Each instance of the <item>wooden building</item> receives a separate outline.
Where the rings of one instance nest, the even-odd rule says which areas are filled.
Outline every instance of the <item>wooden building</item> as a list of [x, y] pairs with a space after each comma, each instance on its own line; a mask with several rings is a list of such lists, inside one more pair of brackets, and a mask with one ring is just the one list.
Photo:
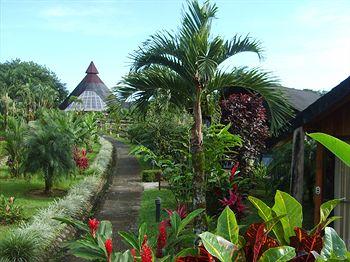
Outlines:
[[[298, 114], [292, 122], [293, 134], [293, 149], [291, 177], [292, 181], [292, 194], [298, 199], [302, 198], [303, 182], [304, 133], [321, 132], [334, 136], [342, 140], [350, 142], [350, 76], [342, 82]], [[341, 204], [334, 210], [334, 215], [343, 217], [342, 219], [335, 222], [334, 227], [350, 248], [350, 168], [346, 165], [320, 144], [318, 144], [316, 155], [316, 172], [314, 196], [314, 219], [317, 224], [319, 220], [319, 208], [322, 202], [335, 198], [344, 198]]]

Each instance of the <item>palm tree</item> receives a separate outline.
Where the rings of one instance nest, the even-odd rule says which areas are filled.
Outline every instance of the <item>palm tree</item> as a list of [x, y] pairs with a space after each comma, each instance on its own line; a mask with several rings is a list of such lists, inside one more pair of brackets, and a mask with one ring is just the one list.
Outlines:
[[70, 130], [69, 123], [66, 117], [62, 112], [50, 111], [44, 111], [42, 117], [34, 122], [31, 122], [30, 127], [26, 141], [27, 152], [26, 171], [34, 173], [35, 172], [41, 171], [43, 174], [45, 182], [45, 188], [44, 193], [50, 195], [52, 191], [53, 181], [56, 176], [66, 173], [74, 167], [72, 152], [73, 146], [73, 135]]
[[196, 1], [190, 1], [182, 19], [182, 25], [177, 33], [166, 31], [159, 32], [152, 36], [132, 54], [133, 62], [130, 73], [126, 75], [116, 89], [125, 99], [131, 96], [139, 109], [145, 109], [150, 101], [160, 93], [169, 97], [169, 103], [178, 107], [185, 108], [193, 115], [194, 123], [191, 129], [191, 149], [194, 174], [194, 195], [193, 204], [194, 208], [205, 207], [205, 181], [202, 124], [202, 103], [205, 97], [216, 95], [225, 88], [234, 88], [239, 87], [261, 95], [267, 103], [271, 120], [271, 129], [275, 134], [291, 113], [290, 107], [286, 102], [278, 89], [279, 85], [277, 80], [268, 73], [256, 69], [238, 68], [229, 71], [221, 69], [220, 65], [234, 55], [243, 52], [254, 52], [261, 60], [262, 56], [262, 48], [260, 42], [253, 39], [248, 36], [244, 37], [236, 35], [230, 40], [226, 41], [220, 37], [211, 35], [211, 24], [217, 12], [217, 6], [206, 1], [202, 6]]

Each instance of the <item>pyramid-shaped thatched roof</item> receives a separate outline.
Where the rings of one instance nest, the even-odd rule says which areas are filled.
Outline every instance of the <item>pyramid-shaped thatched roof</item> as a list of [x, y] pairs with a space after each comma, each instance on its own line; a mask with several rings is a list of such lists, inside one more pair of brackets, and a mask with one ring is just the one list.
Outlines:
[[[72, 110], [93, 111], [102, 111], [106, 110], [106, 104], [107, 98], [111, 93], [111, 92], [99, 77], [98, 74], [99, 72], [92, 61], [86, 71], [86, 75], [84, 78], [72, 92], [62, 103], [59, 107], [62, 110], [68, 111]], [[72, 99], [76, 97], [78, 99]]]

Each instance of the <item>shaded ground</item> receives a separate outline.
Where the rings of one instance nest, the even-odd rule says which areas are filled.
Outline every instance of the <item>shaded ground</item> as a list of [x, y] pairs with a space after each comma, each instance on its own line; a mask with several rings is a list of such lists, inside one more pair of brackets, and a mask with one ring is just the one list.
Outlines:
[[116, 167], [112, 169], [112, 183], [106, 193], [104, 201], [95, 216], [100, 220], [108, 220], [112, 222], [113, 228], [113, 245], [116, 250], [123, 250], [127, 248], [122, 242], [117, 233], [119, 231], [137, 231], [137, 220], [143, 188], [140, 182], [140, 167], [136, 158], [128, 155], [129, 151], [129, 147], [121, 142], [114, 142], [117, 149], [117, 159]]

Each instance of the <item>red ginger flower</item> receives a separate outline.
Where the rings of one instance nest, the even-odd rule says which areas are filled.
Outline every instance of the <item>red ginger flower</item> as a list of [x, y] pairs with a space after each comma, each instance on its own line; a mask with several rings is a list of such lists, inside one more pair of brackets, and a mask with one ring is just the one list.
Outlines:
[[232, 182], [239, 166], [239, 162], [238, 162], [232, 167], [231, 172], [230, 179], [229, 177], [230, 182]]
[[111, 260], [111, 256], [113, 249], [112, 241], [111, 239], [107, 239], [105, 242], [105, 247], [107, 252], [108, 258], [108, 260], [106, 261], [110, 262]]
[[186, 218], [188, 214], [187, 213], [187, 209], [186, 205], [182, 204], [178, 205], [178, 206], [176, 210], [164, 209], [167, 213], [169, 216], [170, 217], [174, 212], [178, 213], [178, 214], [182, 220], [183, 219]]
[[167, 234], [166, 229], [167, 225], [167, 221], [161, 221], [159, 225], [159, 233], [157, 241], [156, 257], [159, 258], [163, 257], [163, 248], [165, 247], [167, 238]]
[[95, 238], [96, 236], [96, 232], [98, 228], [100, 222], [95, 218], [91, 219], [89, 219], [88, 223], [88, 227], [89, 225], [91, 235]]
[[144, 235], [144, 239], [142, 245], [140, 254], [141, 256], [141, 262], [151, 262], [153, 261], [153, 257], [151, 248], [148, 246], [147, 241], [147, 235]]

